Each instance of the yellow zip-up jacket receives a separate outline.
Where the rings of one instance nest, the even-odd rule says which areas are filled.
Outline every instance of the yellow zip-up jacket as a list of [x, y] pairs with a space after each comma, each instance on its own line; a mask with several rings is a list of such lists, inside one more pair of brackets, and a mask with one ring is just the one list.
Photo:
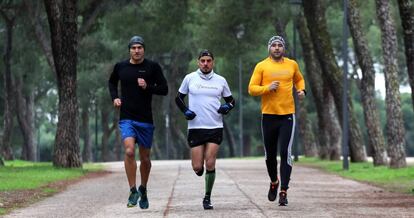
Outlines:
[[[270, 56], [257, 64], [251, 77], [248, 89], [249, 94], [253, 96], [261, 96], [261, 106], [262, 114], [269, 114], [282, 115], [295, 113], [295, 109], [294, 98], [292, 93], [293, 85], [295, 85], [296, 90], [305, 90], [305, 81], [299, 69], [297, 62], [284, 56], [282, 62], [276, 62]], [[275, 92], [269, 91], [269, 87], [272, 81], [279, 81], [279, 85]]]

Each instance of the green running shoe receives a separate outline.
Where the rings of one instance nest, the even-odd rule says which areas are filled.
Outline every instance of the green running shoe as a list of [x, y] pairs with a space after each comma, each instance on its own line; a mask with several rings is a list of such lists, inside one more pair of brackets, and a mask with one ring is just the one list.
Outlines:
[[139, 191], [135, 193], [131, 192], [130, 193], [128, 200], [127, 206], [128, 208], [133, 207], [135, 207], [137, 204], [137, 202], [140, 197], [140, 193]]
[[141, 197], [139, 201], [139, 205], [141, 209], [148, 209], [149, 205], [148, 196], [147, 198], [147, 193], [146, 189], [142, 194], [141, 190], [138, 190], [139, 194], [140, 192], [140, 197]]

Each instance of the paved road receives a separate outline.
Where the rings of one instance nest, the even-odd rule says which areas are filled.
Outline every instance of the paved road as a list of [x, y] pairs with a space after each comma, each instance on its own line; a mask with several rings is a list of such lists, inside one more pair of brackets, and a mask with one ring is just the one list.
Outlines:
[[108, 163], [104, 165], [113, 173], [101, 178], [88, 179], [71, 186], [65, 191], [35, 204], [30, 207], [17, 210], [5, 217], [105, 217], [233, 217], [237, 218], [246, 217], [389, 217], [414, 217], [414, 196], [390, 193], [375, 187], [345, 179], [335, 175], [327, 174], [315, 169], [294, 166], [288, 198], [290, 204], [286, 207], [277, 206], [276, 202], [267, 201], [268, 179], [263, 159], [255, 160], [217, 160], [216, 181], [212, 198], [214, 210], [204, 211], [201, 204], [204, 191], [204, 178], [197, 177], [192, 171], [190, 161], [154, 161], [148, 191], [150, 206], [148, 210], [142, 210], [138, 207], [132, 208], [126, 208], [126, 203], [128, 192], [126, 177], [121, 162]]

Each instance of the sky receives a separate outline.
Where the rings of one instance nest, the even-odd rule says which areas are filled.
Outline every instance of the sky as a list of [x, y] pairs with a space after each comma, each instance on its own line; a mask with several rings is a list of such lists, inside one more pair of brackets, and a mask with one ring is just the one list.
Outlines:
[[[381, 93], [381, 98], [384, 99], [385, 99], [386, 92], [385, 83], [384, 74], [380, 73], [376, 73], [375, 78], [375, 89]], [[409, 85], [400, 85], [400, 93], [411, 93], [411, 89]]]

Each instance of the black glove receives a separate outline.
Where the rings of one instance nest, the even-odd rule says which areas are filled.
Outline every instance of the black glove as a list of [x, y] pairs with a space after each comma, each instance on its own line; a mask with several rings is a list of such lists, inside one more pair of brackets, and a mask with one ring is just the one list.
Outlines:
[[188, 109], [184, 112], [184, 114], [186, 119], [189, 120], [193, 120], [196, 116], [196, 114], [192, 111]]
[[217, 112], [223, 114], [228, 114], [229, 112], [233, 107], [234, 106], [230, 103], [226, 103], [222, 105], [221, 105]]

